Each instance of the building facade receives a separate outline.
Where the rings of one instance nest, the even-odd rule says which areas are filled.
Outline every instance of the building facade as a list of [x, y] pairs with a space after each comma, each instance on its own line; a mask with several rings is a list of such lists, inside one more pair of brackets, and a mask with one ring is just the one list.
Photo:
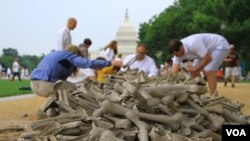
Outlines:
[[[115, 39], [118, 43], [118, 54], [121, 54], [122, 56], [122, 58], [124, 58], [128, 55], [130, 54], [134, 54], [137, 46], [138, 36], [134, 26], [133, 25], [129, 20], [128, 11], [126, 10], [125, 18], [123, 22], [120, 25], [116, 34], [116, 38]], [[91, 52], [90, 55], [91, 58], [93, 59], [99, 56], [102, 49], [99, 49], [99, 50]]]
[[128, 55], [130, 54], [134, 54], [136, 49], [138, 38], [137, 33], [133, 25], [129, 20], [128, 11], [126, 10], [125, 18], [124, 20], [119, 27], [116, 36], [116, 40], [118, 43], [118, 50], [119, 54], [122, 54], [122, 58], [124, 58]]

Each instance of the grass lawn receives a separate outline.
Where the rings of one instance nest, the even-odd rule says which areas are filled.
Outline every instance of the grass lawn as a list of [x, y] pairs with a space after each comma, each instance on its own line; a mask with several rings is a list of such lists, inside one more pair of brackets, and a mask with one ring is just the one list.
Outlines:
[[21, 82], [18, 80], [11, 81], [7, 80], [0, 80], [0, 97], [12, 96], [17, 95], [29, 94], [33, 92], [30, 90], [19, 90], [19, 88], [24, 87], [30, 87], [30, 80], [22, 80]]

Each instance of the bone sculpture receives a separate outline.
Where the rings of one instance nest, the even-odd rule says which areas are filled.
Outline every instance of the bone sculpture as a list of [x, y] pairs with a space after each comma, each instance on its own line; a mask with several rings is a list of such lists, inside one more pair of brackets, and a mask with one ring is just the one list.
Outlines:
[[[56, 98], [49, 101], [48, 105], [57, 103], [60, 107], [60, 116], [41, 120], [32, 124], [32, 129], [39, 132], [23, 135], [21, 139], [30, 140], [52, 141], [61, 140], [72, 140], [76, 141], [85, 140], [95, 141], [99, 140], [104, 141], [119, 140], [131, 141], [140, 140], [144, 141], [148, 140], [157, 141], [170, 141], [174, 140], [181, 141], [209, 141], [213, 140], [217, 141], [222, 140], [219, 134], [222, 123], [234, 124], [238, 123], [243, 124], [249, 124], [250, 118], [243, 116], [240, 112], [241, 104], [230, 102], [226, 97], [206, 97], [203, 95], [199, 96], [199, 94], [203, 94], [206, 87], [194, 85], [198, 82], [188, 77], [185, 79], [183, 76], [177, 75], [173, 77], [169, 74], [167, 79], [163, 77], [159, 78], [146, 78], [143, 73], [139, 73], [135, 70], [131, 70], [118, 74], [114, 76], [110, 76], [108, 81], [102, 85], [89, 81], [80, 82], [77, 86], [77, 90], [71, 91], [61, 82], [54, 88], [58, 88], [59, 96], [59, 100]], [[206, 129], [213, 129], [211, 131]], [[148, 137], [148, 130], [150, 132]]]
[[150, 110], [152, 106], [153, 107], [159, 105], [161, 102], [164, 105], [166, 105], [170, 107], [173, 111], [178, 111], [173, 102], [173, 96], [169, 96], [169, 95], [166, 96], [161, 99], [152, 97], [149, 93], [143, 86], [139, 86], [136, 91], [136, 87], [128, 83], [125, 83], [124, 85], [127, 89], [131, 88], [133, 90], [130, 92], [136, 96], [136, 92], [144, 99], [147, 100], [144, 102], [146, 102], [144, 106], [146, 106], [146, 109], [150, 111], [149, 112], [153, 110]]
[[[175, 130], [179, 128], [180, 128], [181, 121], [183, 117], [184, 116], [180, 113], [178, 113], [172, 116], [160, 115], [148, 114], [146, 113], [136, 112], [140, 118], [141, 118], [157, 122], [162, 123], [168, 125], [174, 129]], [[130, 111], [130, 109], [125, 108], [119, 105], [120, 104], [113, 103], [107, 100], [106, 100], [102, 102], [102, 104], [101, 109], [98, 109], [98, 111], [93, 113], [93, 117], [98, 118], [95, 116], [100, 116], [100, 114], [108, 114], [108, 113], [112, 114], [116, 114], [125, 116], [125, 112], [126, 113]]]
[[135, 124], [139, 129], [139, 133], [138, 137], [139, 135], [139, 140], [142, 141], [148, 141], [148, 138], [147, 125], [145, 122], [139, 120], [139, 118], [136, 112], [131, 110], [132, 111], [129, 111], [125, 114], [127, 118], [134, 122]]
[[166, 133], [168, 132], [162, 128], [161, 128], [156, 124], [151, 130], [149, 134], [150, 137], [152, 141], [170, 141], [172, 140], [170, 134]]
[[194, 135], [196, 137], [205, 138], [212, 137], [212, 140], [215, 141], [221, 141], [222, 139], [220, 135], [216, 133], [212, 132], [214, 131], [209, 130], [205, 130], [201, 132]]
[[99, 141], [125, 141], [121, 139], [120, 139], [114, 136], [116, 135], [112, 134], [114, 133], [108, 130], [107, 130], [102, 133]]
[[187, 104], [191, 107], [195, 109], [202, 114], [206, 116], [207, 116], [207, 117], [211, 123], [212, 128], [214, 131], [218, 131], [221, 127], [221, 126], [224, 122], [224, 120], [222, 121], [223, 120], [218, 120], [218, 118], [216, 118], [206, 110], [202, 108], [198, 105], [193, 102], [192, 100], [188, 99], [187, 100]]
[[180, 130], [178, 130], [178, 133], [182, 135], [187, 136], [191, 134], [191, 127], [195, 125], [196, 123], [194, 119], [192, 118], [190, 118], [184, 117], [181, 122], [183, 123], [181, 124], [182, 126]]
[[162, 85], [157, 87], [149, 87], [145, 89], [150, 93], [148, 94], [150, 94], [155, 97], [162, 97], [168, 95], [166, 94], [170, 94], [174, 92], [188, 92], [204, 94], [206, 91], [203, 86], [193, 85], [174, 85], [164, 84], [166, 85]]
[[238, 123], [242, 124], [246, 124], [247, 122], [246, 118], [245, 117], [245, 116], [238, 114], [237, 115], [234, 111], [234, 113], [226, 109], [223, 109], [223, 111], [222, 116], [223, 114], [225, 118], [226, 116], [226, 118]]

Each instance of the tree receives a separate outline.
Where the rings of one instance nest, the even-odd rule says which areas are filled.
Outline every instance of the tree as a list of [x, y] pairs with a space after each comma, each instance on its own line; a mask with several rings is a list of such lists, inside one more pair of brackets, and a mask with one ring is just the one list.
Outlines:
[[3, 56], [12, 56], [17, 57], [18, 55], [18, 51], [16, 49], [10, 48], [4, 48], [3, 51]]
[[42, 58], [34, 55], [23, 55], [21, 58], [20, 63], [22, 66], [26, 66], [29, 70], [33, 70], [37, 65], [40, 61], [41, 59]]

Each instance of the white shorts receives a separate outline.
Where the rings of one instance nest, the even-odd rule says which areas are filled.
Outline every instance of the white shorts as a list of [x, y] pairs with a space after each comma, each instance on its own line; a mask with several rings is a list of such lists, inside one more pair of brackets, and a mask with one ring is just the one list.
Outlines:
[[[223, 62], [225, 58], [226, 58], [229, 53], [229, 49], [225, 49], [221, 50], [219, 49], [215, 49], [217, 50], [213, 50], [210, 54], [212, 58], [211, 62], [210, 62], [202, 69], [205, 71], [218, 71], [218, 70], [220, 66]], [[193, 65], [193, 66], [197, 66], [200, 62], [200, 59], [195, 59]]]
[[225, 70], [225, 78], [227, 78], [231, 76], [237, 76], [238, 75], [238, 71], [239, 67], [235, 66], [237, 67], [226, 67]]

